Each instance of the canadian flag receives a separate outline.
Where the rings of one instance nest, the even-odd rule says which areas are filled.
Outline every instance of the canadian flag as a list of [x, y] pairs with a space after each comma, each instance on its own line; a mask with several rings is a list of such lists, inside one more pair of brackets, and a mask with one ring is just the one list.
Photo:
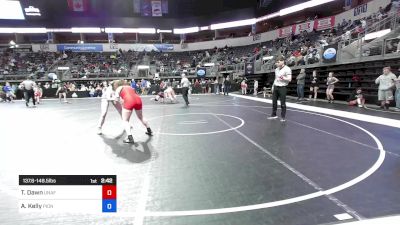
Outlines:
[[89, 0], [67, 0], [68, 2], [68, 6], [71, 11], [78, 12], [82, 12], [87, 11], [89, 2]]

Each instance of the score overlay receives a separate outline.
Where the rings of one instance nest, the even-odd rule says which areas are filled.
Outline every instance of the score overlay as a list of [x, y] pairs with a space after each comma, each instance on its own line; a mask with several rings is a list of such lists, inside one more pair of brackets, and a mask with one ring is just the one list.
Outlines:
[[117, 179], [116, 175], [19, 175], [19, 186], [18, 195], [19, 199], [18, 204], [19, 212], [34, 213], [52, 213], [117, 213]]

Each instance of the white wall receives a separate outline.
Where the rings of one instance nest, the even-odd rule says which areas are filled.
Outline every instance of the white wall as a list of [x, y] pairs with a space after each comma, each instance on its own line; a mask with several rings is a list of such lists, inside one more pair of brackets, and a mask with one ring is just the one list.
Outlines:
[[192, 43], [188, 43], [186, 48], [182, 49], [182, 45], [174, 45], [174, 51], [192, 51], [208, 49], [213, 49], [216, 45], [216, 47], [221, 48], [225, 47], [226, 45], [230, 47], [233, 46], [233, 47], [250, 45], [276, 39], [277, 37], [276, 31], [272, 31], [268, 32], [259, 34], [260, 35], [258, 40], [254, 40], [253, 36], [247, 37], [234, 38], [218, 40]]
[[375, 1], [368, 2], [367, 5], [367, 12], [359, 14], [360, 15], [354, 16], [354, 8], [337, 15], [336, 16], [335, 22], [336, 24], [337, 25], [343, 21], [343, 19], [347, 20], [351, 19], [352, 21], [357, 20], [362, 18], [367, 17], [377, 12], [378, 12], [380, 6], [384, 8], [389, 4], [391, 3], [391, 0], [373, 0]]

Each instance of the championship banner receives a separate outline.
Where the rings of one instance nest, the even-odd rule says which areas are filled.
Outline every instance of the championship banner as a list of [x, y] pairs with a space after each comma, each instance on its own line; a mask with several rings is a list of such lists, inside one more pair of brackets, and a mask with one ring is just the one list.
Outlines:
[[295, 25], [293, 25], [291, 26], [278, 29], [278, 37], [281, 38], [282, 38], [292, 35], [294, 32]]
[[154, 44], [155, 48], [159, 51], [173, 51], [174, 49], [174, 45], [172, 44]]
[[161, 0], [162, 4], [161, 2], [162, 6], [162, 14], [168, 14], [169, 10], [168, 9], [168, 0]]
[[368, 5], [366, 2], [365, 4], [358, 6], [354, 8], [354, 17], [359, 16], [359, 15], [364, 14], [368, 12]]
[[295, 25], [295, 35], [297, 35], [304, 31], [307, 31], [309, 33], [313, 31], [314, 27], [314, 21], [309, 21], [307, 22]]
[[61, 44], [57, 45], [57, 51], [61, 52], [69, 50], [73, 52], [102, 52], [103, 50], [103, 45], [101, 44]]
[[314, 26], [315, 30], [319, 31], [333, 28], [335, 25], [335, 16], [331, 16], [333, 17], [328, 17], [321, 19], [315, 20], [314, 22]]
[[324, 47], [324, 52], [323, 50], [322, 58], [324, 63], [329, 63], [336, 62], [337, 57], [338, 43], [330, 45]]
[[155, 17], [161, 17], [162, 15], [162, 8], [161, 1], [159, 0], [157, 1], [151, 1], [152, 9], [152, 16]]
[[152, 5], [150, 0], [142, 0], [141, 5], [140, 3], [141, 11], [141, 15], [144, 16], [152, 16]]
[[250, 75], [254, 74], [254, 63], [252, 62], [247, 62], [245, 65], [245, 75]]

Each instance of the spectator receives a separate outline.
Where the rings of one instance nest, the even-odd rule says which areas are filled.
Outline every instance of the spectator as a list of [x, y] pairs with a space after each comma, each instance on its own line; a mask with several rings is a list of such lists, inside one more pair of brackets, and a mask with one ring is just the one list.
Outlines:
[[89, 89], [89, 95], [90, 97], [94, 97], [95, 93], [95, 88], [92, 86], [90, 86]]
[[246, 95], [247, 93], [247, 84], [244, 78], [241, 83], [241, 91], [242, 95]]
[[349, 99], [349, 101], [348, 105], [350, 106], [354, 106], [356, 105], [361, 108], [365, 107], [365, 99], [363, 95], [362, 90], [361, 88], [357, 88], [355, 92], [352, 93]]
[[201, 86], [202, 92], [204, 95], [206, 92], [206, 81], [203, 79], [201, 79], [201, 84], [200, 82]]
[[254, 88], [253, 86], [254, 90], [254, 91], [253, 95], [256, 96], [257, 96], [258, 92], [258, 80], [255, 79], [254, 82]]
[[297, 83], [297, 93], [298, 97], [297, 100], [300, 101], [304, 100], [304, 93], [305, 79], [306, 73], [304, 68], [303, 67], [300, 71], [299, 75], [296, 77]]
[[393, 99], [393, 88], [395, 87], [395, 83], [394, 82], [397, 78], [391, 71], [391, 67], [384, 67], [383, 70], [383, 74], [378, 77], [375, 81], [376, 84], [379, 84], [378, 93], [378, 99], [381, 103], [381, 108], [388, 110], [389, 108], [390, 103]]
[[395, 93], [396, 107], [394, 110], [396, 111], [400, 111], [400, 74], [399, 76], [395, 81], [396, 91]]
[[214, 94], [219, 94], [219, 83], [217, 78], [215, 78], [214, 83]]
[[326, 85], [327, 85], [326, 93], [327, 99], [329, 103], [333, 103], [334, 101], [333, 93], [335, 85], [339, 80], [335, 77], [333, 76], [333, 72], [329, 72]]
[[224, 95], [229, 95], [230, 90], [231, 86], [231, 84], [229, 76], [227, 76], [224, 81]]
[[313, 92], [314, 94], [314, 100], [318, 99], [317, 98], [319, 86], [319, 84], [317, 76], [317, 72], [315, 69], [312, 74], [311, 82], [310, 87], [310, 93], [309, 98], [311, 101], [312, 97]]
[[5, 101], [7, 101], [7, 100], [13, 103], [14, 103], [14, 100], [15, 96], [13, 92], [12, 88], [9, 82], [6, 82], [5, 86], [2, 89], [5, 94]]

